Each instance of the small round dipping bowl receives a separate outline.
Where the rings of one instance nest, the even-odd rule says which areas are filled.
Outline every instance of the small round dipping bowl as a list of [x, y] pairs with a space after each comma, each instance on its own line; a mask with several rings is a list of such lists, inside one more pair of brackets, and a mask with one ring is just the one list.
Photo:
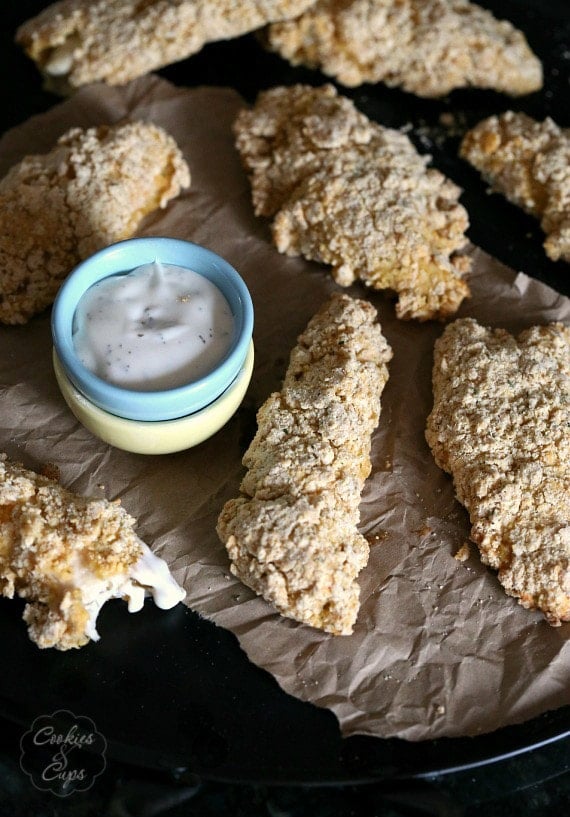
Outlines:
[[[55, 374], [64, 398], [74, 414], [90, 431], [114, 446], [138, 453], [167, 453], [195, 446], [220, 429], [236, 411], [244, 396], [253, 371], [253, 305], [245, 283], [230, 264], [212, 251], [187, 241], [160, 237], [130, 239], [106, 247], [79, 264], [66, 279], [55, 300], [52, 312], [52, 330]], [[153, 261], [187, 268], [209, 279], [224, 295], [231, 309], [235, 330], [231, 345], [219, 363], [202, 378], [171, 389], [146, 391], [132, 390], [106, 382], [85, 367], [79, 359], [73, 343], [73, 325], [76, 308], [83, 294], [94, 284], [110, 276], [127, 273]]]

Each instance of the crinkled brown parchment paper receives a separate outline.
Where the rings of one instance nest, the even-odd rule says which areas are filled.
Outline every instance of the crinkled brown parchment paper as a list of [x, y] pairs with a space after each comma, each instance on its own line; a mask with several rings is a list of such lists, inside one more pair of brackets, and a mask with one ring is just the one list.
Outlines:
[[[187, 588], [187, 605], [235, 633], [250, 659], [271, 672], [286, 691], [336, 712], [344, 735], [357, 733], [413, 739], [476, 734], [525, 719], [570, 702], [570, 624], [552, 629], [539, 614], [525, 611], [503, 593], [493, 573], [481, 565], [474, 545], [469, 560], [461, 564], [452, 556], [468, 538], [468, 516], [455, 500], [450, 479], [435, 466], [424, 439], [425, 419], [431, 407], [432, 345], [442, 325], [396, 322], [391, 303], [385, 296], [353, 286], [352, 293], [374, 302], [394, 354], [379, 427], [373, 441], [373, 471], [363, 493], [361, 530], [372, 543], [369, 565], [361, 574], [362, 606], [353, 636], [334, 637], [284, 619], [229, 575], [227, 556], [214, 531], [221, 505], [237, 492], [242, 473], [241, 456], [254, 431], [254, 410], [279, 383], [297, 334], [335, 286], [326, 269], [303, 260], [281, 257], [270, 243], [268, 225], [252, 215], [248, 184], [233, 147], [230, 125], [243, 100], [228, 89], [179, 89], [151, 76], [122, 89], [93, 86], [5, 135], [0, 144], [0, 173], [29, 152], [44, 152], [70, 125], [89, 125], [135, 117], [154, 121], [169, 130], [186, 154], [193, 176], [191, 189], [164, 212], [149, 219], [141, 232], [188, 238], [221, 253], [241, 272], [250, 289], [256, 311], [254, 376], [244, 405], [224, 429], [196, 449], [170, 456], [150, 457], [129, 454], [103, 444], [75, 421], [59, 393], [51, 369], [49, 315], [41, 316], [25, 327], [0, 328], [0, 448], [33, 468], [49, 462], [58, 467], [62, 483], [76, 491], [121, 498], [126, 509], [138, 517], [138, 533], [167, 560], [177, 580]], [[570, 301], [530, 278], [510, 271], [480, 251], [474, 249], [473, 296], [459, 313], [517, 330], [536, 322], [570, 319]]]

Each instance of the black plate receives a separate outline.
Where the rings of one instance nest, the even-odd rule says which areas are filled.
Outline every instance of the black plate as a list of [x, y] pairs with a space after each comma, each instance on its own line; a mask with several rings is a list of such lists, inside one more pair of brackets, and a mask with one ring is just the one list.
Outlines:
[[232, 634], [204, 620], [182, 606], [164, 614], [149, 601], [141, 613], [131, 616], [122, 602], [110, 602], [99, 617], [100, 642], [72, 652], [40, 651], [28, 640], [20, 616], [22, 603], [0, 600], [0, 626], [4, 654], [14, 657], [3, 669], [0, 680], [0, 715], [28, 729], [35, 717], [62, 709], [89, 716], [109, 743], [108, 757], [132, 764], [160, 769], [186, 769], [206, 780], [266, 783], [364, 783], [404, 777], [429, 777], [496, 761], [539, 747], [570, 734], [570, 708], [561, 709], [525, 723], [476, 738], [446, 739], [416, 743], [395, 739], [383, 740], [361, 736], [341, 739], [334, 715], [282, 692], [271, 675], [250, 663]]
[[[108, 756], [143, 767], [190, 770], [204, 779], [271, 783], [327, 783], [380, 781], [403, 777], [428, 777], [499, 761], [570, 736], [570, 707], [545, 714], [529, 722], [475, 738], [444, 739], [417, 744], [395, 739], [385, 740], [363, 737], [341, 738], [334, 715], [283, 693], [269, 674], [250, 663], [233, 635], [203, 620], [182, 606], [165, 614], [148, 602], [143, 611], [132, 617], [121, 602], [109, 602], [99, 618], [102, 641], [74, 652], [39, 651], [28, 639], [21, 617], [22, 603], [0, 600], [0, 636], [5, 659], [0, 676], [0, 716], [27, 729], [36, 716], [63, 709], [91, 717], [108, 742]], [[465, 188], [463, 200], [471, 215], [470, 239], [504, 262], [570, 295], [568, 264], [549, 262], [542, 248], [543, 237], [537, 223], [498, 196], [488, 196], [478, 175], [457, 158], [458, 136], [451, 136], [441, 124], [441, 113], [453, 112], [457, 122], [468, 127], [486, 115], [513, 107], [539, 118], [550, 115], [561, 125], [570, 126], [570, 10], [566, 2], [497, 0], [481, 3], [522, 28], [545, 65], [545, 89], [515, 102], [494, 92], [462, 91], [433, 102], [379, 86], [367, 86], [346, 92], [366, 114], [389, 126], [413, 125], [409, 134], [421, 151], [432, 153], [434, 164]], [[253, 34], [234, 41], [210, 45], [194, 57], [159, 73], [179, 85], [232, 85], [250, 101], [261, 88], [294, 82], [323, 83], [324, 77], [316, 72], [291, 68], [276, 56], [264, 52]], [[0, 89], [0, 123], [3, 130], [57, 103], [57, 98], [43, 92], [35, 67], [12, 45], [14, 28], [47, 4], [30, 0], [19, 0], [18, 4], [4, 3], [1, 12], [0, 46], [5, 69]]]

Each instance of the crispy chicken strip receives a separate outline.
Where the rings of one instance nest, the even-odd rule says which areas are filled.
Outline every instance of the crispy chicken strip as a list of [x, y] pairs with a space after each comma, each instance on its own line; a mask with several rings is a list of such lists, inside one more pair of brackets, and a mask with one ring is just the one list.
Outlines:
[[258, 411], [258, 430], [242, 461], [248, 470], [240, 487], [243, 495], [227, 502], [219, 517], [217, 531], [229, 554], [232, 572], [259, 595], [271, 602], [282, 615], [338, 635], [351, 633], [359, 609], [359, 586], [355, 578], [368, 561], [369, 548], [366, 539], [357, 531], [361, 490], [370, 470], [370, 438], [380, 418], [380, 396], [388, 379], [387, 363], [393, 355], [376, 321], [376, 310], [367, 302], [336, 293], [311, 320], [292, 351], [282, 390], [271, 395]]
[[436, 344], [433, 374], [434, 408], [428, 419], [426, 437], [439, 467], [452, 474], [458, 499], [468, 510], [472, 524], [471, 537], [478, 544], [482, 561], [498, 571], [498, 577], [508, 594], [518, 598], [525, 608], [541, 610], [553, 626], [570, 619], [570, 329], [558, 323], [532, 327], [515, 338], [503, 329], [486, 329], [470, 318], [451, 323]]
[[80, 497], [65, 490], [57, 482], [8, 461], [5, 455], [0, 455], [0, 593], [11, 599], [16, 594], [27, 601], [23, 616], [31, 639], [41, 648], [53, 647], [63, 650], [84, 646], [90, 639], [97, 640], [96, 619], [103, 604], [110, 598], [126, 598], [131, 613], [142, 608], [146, 591], [151, 592], [159, 608], [168, 609], [181, 601], [186, 593], [174, 581], [165, 562], [154, 555], [133, 531], [134, 521], [118, 503]]
[[188, 167], [174, 140], [161, 128], [141, 121], [121, 125], [69, 130], [48, 154], [27, 156], [0, 181], [0, 321], [10, 324], [24, 323], [51, 304], [63, 280], [78, 262], [103, 246], [132, 236], [145, 216], [158, 208], [162, 208], [191, 182]]
[[329, 84], [318, 88], [300, 85], [272, 89], [261, 94], [253, 108], [240, 112], [234, 125], [236, 144], [251, 182], [255, 214], [273, 217], [273, 237], [279, 251], [330, 264], [335, 281], [345, 287], [359, 279], [372, 288], [394, 290], [398, 295], [397, 316], [422, 320], [443, 317], [455, 312], [470, 290], [462, 277], [468, 271], [470, 260], [457, 252], [466, 245], [467, 211], [457, 202], [461, 190], [436, 170], [426, 168], [429, 157], [420, 156], [406, 135], [371, 122]]
[[468, 86], [491, 88], [513, 95], [527, 94], [542, 87], [542, 65], [529, 47], [523, 34], [506, 21], [499, 21], [488, 11], [466, 0], [320, 0], [295, 20], [272, 24], [267, 32], [269, 46], [294, 65], [302, 64], [311, 68], [318, 68], [348, 87], [381, 81], [424, 97], [441, 97], [456, 88]]
[[17, 31], [16, 40], [42, 71], [51, 89], [66, 93], [91, 82], [102, 81], [112, 85], [122, 84], [156, 69], [183, 59], [199, 51], [207, 42], [234, 38], [272, 22], [300, 15], [315, 0], [174, 0], [60, 0], [23, 24]]
[[539, 123], [525, 114], [509, 111], [499, 116], [493, 116], [479, 123], [464, 136], [460, 154], [471, 163], [495, 189], [524, 210], [540, 219], [541, 227], [547, 235], [544, 246], [547, 255], [554, 261], [561, 259], [570, 262], [570, 129], [561, 129], [550, 117]]

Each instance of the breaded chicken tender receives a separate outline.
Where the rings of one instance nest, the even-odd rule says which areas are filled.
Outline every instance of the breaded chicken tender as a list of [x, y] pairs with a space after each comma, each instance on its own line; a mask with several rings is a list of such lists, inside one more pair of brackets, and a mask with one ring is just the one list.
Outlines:
[[95, 127], [87, 129], [73, 128], [63, 135], [48, 154], [27, 156], [0, 181], [0, 321], [9, 324], [24, 323], [51, 304], [63, 280], [79, 261], [106, 245], [132, 236], [145, 216], [158, 208], [162, 208], [190, 183], [189, 169], [175, 141], [162, 129], [152, 124], [134, 122], [120, 125]]
[[154, 555], [133, 531], [134, 520], [118, 503], [80, 497], [62, 488], [57, 482], [8, 461], [5, 455], [0, 455], [0, 593], [11, 599], [16, 594], [27, 601], [23, 616], [31, 639], [41, 648], [53, 647], [63, 650], [84, 646], [90, 639], [97, 640], [96, 619], [101, 607], [109, 598], [126, 598], [131, 612], [142, 609], [146, 591], [151, 592], [159, 608], [167, 609], [180, 602], [186, 593], [174, 581], [165, 562]]
[[380, 417], [380, 398], [388, 377], [387, 364], [392, 354], [377, 322], [375, 309], [369, 303], [336, 293], [311, 320], [292, 352], [281, 392], [272, 394], [258, 412], [258, 430], [242, 461], [248, 470], [240, 486], [242, 496], [228, 501], [219, 516], [217, 531], [229, 554], [232, 572], [259, 595], [271, 602], [282, 615], [338, 635], [351, 633], [359, 609], [359, 588], [356, 578], [369, 559], [368, 541], [357, 531], [361, 490], [370, 470], [370, 439]]
[[314, 0], [174, 0], [61, 0], [50, 5], [38, 15], [24, 23], [17, 31], [16, 40], [41, 70], [50, 88], [65, 93], [89, 83], [103, 81], [111, 85], [124, 84], [137, 77], [195, 54], [208, 42], [234, 38], [272, 22], [300, 15]]
[[470, 260], [458, 252], [466, 246], [467, 211], [458, 203], [460, 189], [435, 169], [426, 168], [429, 157], [421, 157], [405, 134], [373, 123], [330, 85], [317, 88], [300, 85], [272, 89], [260, 94], [254, 108], [240, 111], [234, 125], [237, 147], [251, 183], [255, 214], [273, 218], [273, 238], [279, 251], [332, 265], [334, 281], [346, 287], [358, 279], [371, 288], [395, 290], [399, 298], [396, 308], [399, 317], [424, 320], [453, 314], [470, 291], [462, 276], [469, 270]]
[[515, 338], [503, 329], [486, 329], [470, 318], [451, 323], [436, 344], [433, 374], [434, 408], [428, 419], [426, 436], [438, 466], [452, 474], [458, 500], [468, 509], [472, 526], [471, 537], [478, 545], [483, 562], [498, 571], [499, 580], [509, 595], [516, 597], [525, 608], [541, 610], [551, 625], [570, 620], [570, 329], [559, 323], [532, 327]]
[[294, 65], [302, 65], [320, 69], [346, 86], [355, 86], [382, 81], [389, 86], [396, 86], [423, 97], [441, 97], [456, 88], [471, 86], [490, 88], [516, 96], [536, 91], [542, 87], [542, 65], [529, 47], [524, 35], [507, 21], [495, 19], [490, 12], [466, 0], [319, 0], [297, 19], [270, 25], [267, 37], [269, 46]]
[[540, 219], [541, 226], [547, 236], [544, 245], [547, 256], [555, 261], [560, 259], [570, 262], [570, 129], [561, 129], [550, 117], [540, 122], [523, 113], [509, 111], [497, 116], [493, 116], [480, 122], [464, 136], [461, 148], [461, 156], [469, 161], [492, 187], [527, 212]]

